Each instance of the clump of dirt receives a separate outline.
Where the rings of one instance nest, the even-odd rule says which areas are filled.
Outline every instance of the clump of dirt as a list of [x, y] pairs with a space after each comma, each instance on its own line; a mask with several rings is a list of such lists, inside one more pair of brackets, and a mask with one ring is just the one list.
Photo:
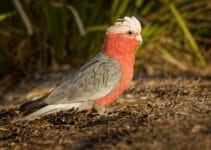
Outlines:
[[210, 149], [211, 145], [211, 82], [210, 78], [183, 76], [175, 77], [147, 76], [137, 77], [120, 98], [108, 108], [108, 115], [100, 116], [95, 112], [89, 113], [85, 112], [79, 112], [72, 110], [49, 115], [37, 120], [11, 123], [13, 119], [19, 116], [19, 105], [27, 100], [37, 97], [44, 95], [53, 89], [61, 79], [62, 73], [55, 75], [48, 75], [48, 78], [42, 77], [46, 80], [24, 80], [14, 87], [3, 93], [1, 97], [3, 102], [0, 108], [0, 147], [11, 149], [21, 149], [23, 148], [30, 149], [105, 149], [167, 149], [171, 148], [178, 149]]

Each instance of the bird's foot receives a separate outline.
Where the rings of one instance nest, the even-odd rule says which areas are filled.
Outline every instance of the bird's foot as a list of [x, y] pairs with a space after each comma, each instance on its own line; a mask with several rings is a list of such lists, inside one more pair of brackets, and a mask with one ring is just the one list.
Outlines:
[[100, 105], [94, 105], [94, 108], [100, 116], [108, 116], [110, 111], [109, 109], [104, 106]]

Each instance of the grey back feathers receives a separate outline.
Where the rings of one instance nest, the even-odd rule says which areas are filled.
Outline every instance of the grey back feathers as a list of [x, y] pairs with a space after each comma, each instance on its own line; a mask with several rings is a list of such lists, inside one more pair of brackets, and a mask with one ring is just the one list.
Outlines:
[[[64, 82], [59, 86], [43, 100], [39, 102], [33, 102], [32, 108], [35, 108], [37, 103], [40, 107], [42, 103], [44, 107], [43, 107], [32, 113], [22, 118], [15, 120], [17, 121], [34, 119], [38, 117], [57, 112], [62, 110], [66, 110], [74, 108], [79, 109], [77, 110], [91, 109], [93, 105], [91, 100], [95, 100], [105, 96], [111, 92], [117, 86], [120, 81], [121, 77], [121, 66], [116, 60], [101, 53], [94, 58], [88, 62], [77, 71], [71, 78]], [[31, 104], [26, 104], [24, 107], [29, 105]]]
[[103, 97], [110, 93], [118, 84], [120, 80], [121, 76], [121, 67], [119, 63], [114, 59], [105, 55], [101, 53], [94, 58], [88, 62], [83, 66], [73, 75], [71, 79], [68, 80], [63, 83], [58, 87], [45, 99], [45, 103], [50, 104], [64, 104], [82, 102], [86, 101], [93, 100]]

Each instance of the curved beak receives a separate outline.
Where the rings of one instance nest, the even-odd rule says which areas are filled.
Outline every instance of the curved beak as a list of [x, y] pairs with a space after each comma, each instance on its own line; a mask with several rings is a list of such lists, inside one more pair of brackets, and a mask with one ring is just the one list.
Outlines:
[[141, 44], [142, 42], [142, 37], [139, 33], [136, 37], [136, 40], [140, 42]]

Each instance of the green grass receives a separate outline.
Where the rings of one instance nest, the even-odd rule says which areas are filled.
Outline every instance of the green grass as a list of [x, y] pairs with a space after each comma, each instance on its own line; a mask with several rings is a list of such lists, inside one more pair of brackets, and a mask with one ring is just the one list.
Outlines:
[[[126, 15], [133, 15], [139, 18], [142, 23], [143, 44], [138, 49], [136, 54], [138, 59], [144, 59], [136, 62], [142, 62], [137, 66], [144, 66], [144, 62], [151, 62], [156, 59], [158, 63], [162, 63], [163, 59], [168, 63], [182, 70], [188, 70], [189, 68], [183, 66], [190, 65], [194, 66], [196, 65], [202, 68], [207, 66], [210, 62], [206, 54], [210, 45], [209, 41], [210, 39], [210, 26], [211, 20], [206, 17], [211, 11], [209, 7], [210, 2], [208, 0], [200, 1], [185, 0], [165, 1], [157, 1], [137, 0], [133, 1], [125, 0], [115, 0], [111, 1], [103, 0], [94, 2], [90, 0], [84, 0], [79, 2], [76, 0], [71, 1], [65, 0], [61, 0], [56, 3], [52, 0], [46, 1], [39, 0], [35, 1], [19, 1], [19, 2], [34, 32], [31, 36], [25, 27], [24, 21], [12, 1], [1, 1], [0, 10], [0, 41], [0, 63], [3, 67], [0, 66], [0, 74], [5, 74], [5, 62], [12, 60], [8, 68], [19, 68], [18, 71], [27, 72], [43, 70], [50, 67], [56, 63], [61, 64], [65, 63], [74, 64], [79, 64], [92, 57], [97, 53], [102, 50], [102, 45], [107, 27], [113, 24], [117, 18], [120, 18]], [[139, 55], [150, 55], [149, 52], [157, 54], [151, 56], [146, 59]], [[164, 57], [156, 57], [161, 54]]]

